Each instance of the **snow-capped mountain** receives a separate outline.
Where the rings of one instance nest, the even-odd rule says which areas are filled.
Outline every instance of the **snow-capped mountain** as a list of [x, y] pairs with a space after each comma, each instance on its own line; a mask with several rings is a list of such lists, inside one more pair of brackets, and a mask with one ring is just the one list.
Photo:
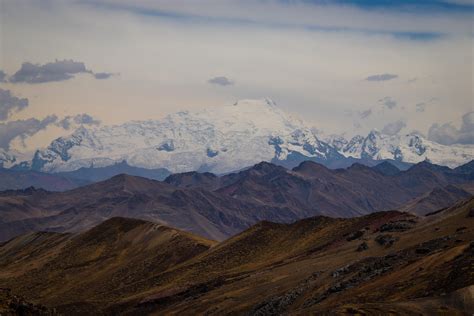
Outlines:
[[433, 163], [455, 167], [474, 159], [474, 146], [470, 145], [445, 146], [429, 141], [415, 134], [388, 136], [374, 130], [366, 136], [356, 136], [349, 140], [340, 136], [332, 136], [323, 140], [315, 134], [317, 130], [305, 122], [286, 113], [277, 107], [274, 102], [268, 99], [262, 100], [241, 100], [232, 105], [212, 107], [198, 111], [187, 111], [174, 113], [160, 120], [132, 121], [120, 125], [81, 127], [77, 129], [69, 136], [56, 139], [45, 149], [36, 151], [32, 159], [28, 159], [5, 152], [0, 152], [0, 162], [4, 167], [29, 168], [39, 171], [54, 172], [71, 171], [84, 167], [104, 167], [125, 161], [131, 166], [152, 169], [165, 168], [172, 172], [199, 171], [210, 171], [216, 173], [225, 173], [241, 169], [263, 161], [270, 161], [292, 167], [303, 160], [309, 159], [332, 166], [341, 166], [340, 162], [344, 162], [353, 163], [355, 159], [370, 160], [390, 159], [410, 163], [416, 163], [427, 159]]
[[148, 168], [165, 168], [173, 172], [181, 172], [194, 170], [211, 171], [217, 173], [223, 173], [240, 169], [262, 161], [269, 161], [273, 159], [284, 160], [293, 152], [321, 161], [342, 157], [335, 149], [318, 139], [309, 126], [302, 121], [287, 114], [280, 109], [269, 99], [261, 100], [243, 100], [231, 105], [210, 108], [194, 112], [186, 111], [172, 114], [161, 120], [135, 121], [125, 123], [121, 125], [85, 128], [81, 127], [69, 136], [56, 139], [44, 150], [37, 151], [31, 163], [32, 169], [50, 172], [69, 171], [83, 167], [111, 165], [118, 161], [126, 160], [132, 166]]
[[340, 153], [346, 157], [350, 157], [360, 159], [382, 160], [387, 159], [401, 161], [411, 163], [416, 163], [427, 160], [432, 163], [451, 167], [455, 167], [468, 162], [474, 159], [474, 145], [456, 145], [446, 146], [430, 141], [415, 133], [396, 135], [386, 135], [374, 130], [365, 137], [358, 135], [348, 140], [341, 136], [333, 136], [326, 138], [326, 141]]

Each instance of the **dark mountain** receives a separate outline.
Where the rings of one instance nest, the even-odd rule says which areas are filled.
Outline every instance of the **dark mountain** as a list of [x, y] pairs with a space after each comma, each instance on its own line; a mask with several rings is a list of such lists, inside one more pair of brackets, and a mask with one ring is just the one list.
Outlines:
[[469, 174], [473, 172], [474, 172], [474, 160], [471, 160], [471, 161], [463, 165], [459, 166], [454, 169], [456, 172], [465, 174]]
[[174, 186], [184, 188], [193, 188], [198, 187], [203, 188], [209, 190], [214, 190], [218, 188], [220, 184], [220, 178], [212, 173], [206, 172], [202, 173], [196, 172], [187, 172], [185, 173], [173, 174], [169, 176], [163, 181]]
[[385, 161], [371, 168], [374, 170], [384, 175], [391, 176], [396, 175], [400, 173], [400, 170], [395, 166], [389, 162], [387, 161]]
[[219, 244], [170, 228], [139, 220], [120, 218], [113, 218], [85, 232], [77, 234], [35, 233], [20, 236], [0, 245], [0, 285], [11, 289], [32, 303], [45, 305], [65, 315], [78, 314], [115, 314], [138, 315], [150, 314], [209, 315], [238, 314], [246, 315], [315, 314], [319, 315], [338, 314], [383, 314], [389, 311], [395, 315], [469, 314], [473, 307], [474, 221], [474, 198], [427, 217], [420, 217], [396, 211], [382, 212], [348, 219], [318, 216], [287, 224], [264, 221]]
[[433, 210], [445, 208], [451, 205], [460, 200], [468, 198], [473, 194], [453, 185], [449, 185], [443, 188], [436, 188], [429, 192], [419, 197], [408, 203], [402, 209], [403, 211], [423, 215], [433, 212]]
[[388, 162], [395, 166], [400, 170], [406, 170], [414, 164], [390, 159], [382, 160], [375, 160], [368, 157], [362, 158], [358, 158], [338, 156], [332, 156], [327, 159], [323, 159], [308, 157], [301, 154], [297, 152], [291, 152], [285, 160], [279, 160], [275, 158], [270, 162], [284, 167], [290, 169], [297, 167], [300, 164], [306, 161], [309, 161], [324, 165], [328, 168], [333, 169], [346, 168], [356, 163], [362, 164], [371, 167], [375, 166], [383, 162]]
[[117, 175], [122, 174], [126, 174], [134, 176], [138, 176], [156, 180], [164, 180], [171, 173], [166, 169], [162, 168], [158, 169], [149, 169], [137, 167], [130, 166], [126, 161], [121, 161], [123, 162], [112, 165], [104, 167], [99, 167], [81, 168], [77, 170], [68, 172], [61, 172], [55, 174], [71, 179], [82, 180], [91, 183], [105, 180]]
[[[181, 189], [166, 183], [139, 177], [119, 175], [107, 180], [65, 192], [49, 193], [41, 196], [37, 194], [23, 196], [13, 193], [0, 197], [0, 210], [5, 210], [0, 213], [0, 240], [5, 240], [21, 233], [43, 230], [62, 232], [67, 231], [82, 231], [110, 217], [123, 216], [145, 219], [172, 226], [204, 236], [220, 240], [239, 232], [260, 220], [268, 219], [286, 222], [293, 220], [301, 215], [288, 208], [270, 206], [239, 200], [234, 198], [198, 188], [194, 189]], [[14, 217], [8, 214], [22, 214], [22, 218]]]
[[24, 189], [30, 187], [42, 188], [49, 191], [67, 191], [81, 186], [108, 179], [119, 174], [125, 174], [149, 178], [149, 179], [162, 180], [166, 178], [171, 173], [165, 169], [148, 169], [129, 166], [125, 160], [121, 163], [104, 167], [81, 168], [77, 170], [69, 172], [51, 173], [47, 173], [30, 170], [12, 169], [8, 169], [0, 168], [0, 190], [7, 190]]
[[386, 176], [362, 164], [355, 164], [348, 168], [332, 170], [314, 162], [306, 161], [291, 171], [266, 163], [262, 163], [252, 168], [230, 176], [238, 181], [229, 181], [227, 176], [222, 177], [224, 183], [231, 183], [216, 190], [217, 193], [229, 195], [238, 199], [264, 203], [266, 205], [277, 205], [299, 210], [307, 214], [319, 214], [343, 217], [354, 216], [382, 210], [394, 209], [415, 198], [438, 187], [444, 187], [452, 183], [464, 183], [469, 182], [461, 176], [447, 176], [441, 171], [422, 165], [413, 167], [394, 176]]
[[35, 187], [51, 191], [63, 191], [72, 189], [82, 185], [90, 184], [88, 180], [73, 179], [57, 174], [52, 174], [28, 170], [16, 170], [0, 168], [0, 190], [10, 190], [23, 189], [34, 186]]
[[441, 188], [451, 184], [462, 184], [472, 182], [464, 176], [465, 175], [454, 172], [453, 170], [447, 167], [435, 165], [425, 161], [413, 166], [406, 171], [402, 172], [395, 177], [400, 186], [412, 191], [416, 196], [420, 196], [435, 188]]
[[458, 173], [463, 174], [467, 177], [465, 178], [474, 181], [474, 160], [471, 161], [454, 169], [454, 172]]
[[[4, 240], [26, 232], [42, 230], [61, 232], [69, 231], [74, 232], [85, 230], [110, 217], [121, 216], [145, 219], [174, 227], [216, 240], [222, 240], [242, 231], [261, 220], [269, 220], [275, 222], [289, 222], [317, 215], [337, 217], [354, 217], [374, 212], [401, 208], [435, 189], [455, 185], [461, 189], [473, 183], [450, 169], [438, 168], [425, 162], [392, 176], [387, 176], [363, 164], [355, 164], [348, 168], [332, 170], [316, 163], [308, 161], [291, 170], [265, 162], [239, 172], [218, 177], [209, 173], [189, 173], [172, 175], [163, 182], [127, 175], [119, 175], [107, 180], [68, 191], [55, 193], [38, 193], [27, 195], [11, 191], [0, 194], [0, 240]], [[423, 203], [423, 210], [414, 207], [423, 214], [438, 210], [438, 203]], [[464, 194], [449, 193], [449, 203], [465, 196]]]

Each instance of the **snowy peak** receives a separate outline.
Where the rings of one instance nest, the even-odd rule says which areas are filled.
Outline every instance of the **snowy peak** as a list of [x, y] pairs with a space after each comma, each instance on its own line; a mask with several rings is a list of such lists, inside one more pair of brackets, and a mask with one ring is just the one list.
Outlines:
[[58, 138], [49, 145], [47, 149], [37, 151], [32, 163], [34, 169], [51, 172], [76, 170], [81, 167], [106, 166], [124, 160], [132, 166], [154, 169], [165, 168], [173, 172], [200, 171], [211, 171], [215, 173], [224, 173], [244, 168], [262, 161], [283, 160], [293, 153], [324, 160], [341, 155], [329, 145], [319, 140], [308, 124], [282, 111], [270, 98], [259, 100], [242, 100], [231, 105], [211, 107], [197, 111], [184, 111], [171, 114], [160, 120], [134, 121], [115, 126], [107, 126], [77, 129], [71, 136]]
[[339, 138], [333, 136], [330, 140], [330, 144], [337, 148], [339, 152], [346, 157], [361, 159], [383, 160], [387, 159], [411, 163], [418, 163], [425, 160], [431, 161], [432, 163], [454, 167], [458, 166], [471, 160], [474, 158], [474, 146], [470, 145], [456, 145], [446, 146], [430, 141], [415, 133], [399, 135], [389, 135], [383, 134], [377, 130], [373, 130], [365, 137], [358, 135], [355, 136], [349, 141]]

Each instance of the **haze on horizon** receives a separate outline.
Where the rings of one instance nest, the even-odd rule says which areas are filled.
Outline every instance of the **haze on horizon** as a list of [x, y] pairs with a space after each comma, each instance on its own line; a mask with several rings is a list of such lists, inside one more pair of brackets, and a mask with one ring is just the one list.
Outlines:
[[353, 0], [329, 1], [230, 1], [149, 1], [145, 0], [27, 1], [2, 0], [0, 6], [0, 146], [26, 150], [47, 145], [54, 137], [71, 133], [72, 129], [81, 125], [117, 124], [130, 120], [156, 119], [178, 110], [193, 110], [232, 103], [240, 99], [269, 97], [285, 110], [304, 118], [326, 133], [362, 134], [374, 128], [395, 133], [418, 131], [445, 143], [474, 143], [473, 80], [474, 3], [468, 0], [390, 1]]

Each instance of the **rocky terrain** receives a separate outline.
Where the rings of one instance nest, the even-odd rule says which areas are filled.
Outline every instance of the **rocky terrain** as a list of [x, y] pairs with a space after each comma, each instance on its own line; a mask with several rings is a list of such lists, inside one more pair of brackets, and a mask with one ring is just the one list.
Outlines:
[[332, 218], [321, 216], [313, 217], [287, 224], [262, 221], [230, 239], [217, 243], [157, 224], [135, 219], [113, 218], [83, 233], [31, 233], [17, 237], [0, 245], [0, 287], [8, 288], [35, 304], [41, 304], [64, 315], [85, 314], [131, 314], [217, 315], [230, 314], [263, 315], [288, 314], [295, 315], [318, 314], [378, 314], [388, 312], [403, 315], [435, 314], [454, 315], [471, 314], [474, 307], [474, 199], [470, 198], [427, 216], [418, 216], [397, 211], [379, 212], [355, 218]]

